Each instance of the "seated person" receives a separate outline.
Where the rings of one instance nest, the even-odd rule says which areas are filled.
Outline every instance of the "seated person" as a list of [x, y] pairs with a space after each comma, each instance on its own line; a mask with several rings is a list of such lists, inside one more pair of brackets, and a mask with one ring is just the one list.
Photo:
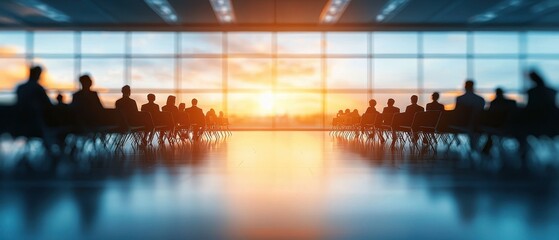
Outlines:
[[206, 124], [211, 125], [213, 125], [217, 123], [217, 114], [216, 114], [214, 109], [212, 107], [206, 114]]
[[444, 105], [438, 102], [439, 97], [440, 99], [440, 94], [437, 92], [435, 92], [431, 95], [432, 101], [431, 103], [427, 103], [426, 108], [427, 111], [444, 111], [445, 109]]
[[424, 110], [425, 109], [421, 106], [420, 106], [417, 104], [418, 100], [418, 96], [416, 95], [412, 95], [410, 99], [411, 101], [411, 105], [407, 106], [406, 109], [405, 113], [408, 114], [414, 115], [417, 112], [423, 112]]
[[126, 116], [131, 116], [135, 113], [138, 112], [137, 104], [134, 100], [130, 98], [131, 92], [130, 86], [126, 85], [121, 89], [122, 95], [123, 93], [122, 98], [118, 99], [115, 104], [117, 110], [121, 112]]
[[[377, 103], [376, 100], [372, 99], [370, 99], [369, 102], [369, 106], [366, 111], [365, 113], [378, 113], [378, 110], [377, 112], [376, 107]], [[346, 112], [347, 114], [347, 109]]]
[[201, 129], [202, 131], [205, 125], [205, 116], [203, 112], [203, 110], [198, 107], [197, 106], [198, 100], [194, 97], [191, 102], [192, 106], [188, 108], [185, 110], [187, 113], [192, 124], [196, 124], [197, 126], [194, 130], [194, 135], [195, 139], [199, 137], [201, 134]]
[[495, 98], [494, 100], [490, 102], [490, 107], [489, 105], [488, 111], [493, 112], [504, 112], [509, 113], [514, 110], [515, 110], [517, 105], [515, 100], [509, 99], [504, 96], [504, 92], [501, 88], [497, 88], [495, 91]]
[[79, 77], [79, 81], [82, 88], [73, 95], [71, 106], [76, 112], [80, 119], [86, 124], [93, 124], [97, 123], [102, 116], [102, 112], [104, 108], [98, 96], [97, 92], [91, 90], [92, 80], [90, 76], [86, 74]]
[[394, 99], [390, 98], [387, 102], [387, 107], [384, 107], [382, 114], [391, 114], [400, 113], [400, 109], [398, 107], [394, 107], [395, 101]]
[[165, 112], [171, 112], [174, 118], [175, 117], [178, 115], [178, 109], [176, 105], [175, 107], [176, 97], [172, 95], [169, 95], [167, 99], [166, 105], [162, 107], [162, 111]]
[[22, 134], [41, 137], [44, 137], [45, 116], [52, 108], [52, 104], [44, 89], [39, 82], [42, 72], [42, 68], [38, 66], [30, 68], [28, 81], [18, 86], [16, 90], [17, 98], [16, 106], [18, 113], [16, 129], [14, 129], [17, 134]]
[[180, 112], [184, 112], [185, 110], [185, 106], [186, 108], [185, 103], [180, 103], [178, 107], [178, 111]]
[[219, 111], [219, 115], [217, 119], [218, 119], [218, 124], [222, 125], [225, 124], [224, 120], [225, 118], [224, 113], [223, 111]]
[[462, 95], [456, 98], [456, 103], [455, 110], [460, 112], [461, 111], [470, 111], [479, 113], [480, 112], [484, 109], [485, 104], [485, 100], [480, 96], [474, 93], [474, 82], [471, 80], [467, 80], [465, 84], [465, 93]]
[[340, 117], [343, 116], [344, 113], [343, 110], [339, 110], [336, 116], [336, 117]]
[[157, 113], [161, 110], [159, 110], [159, 105], [155, 103], [154, 102], [156, 98], [155, 95], [150, 93], [150, 94], [147, 95], [148, 103], [142, 105], [141, 107], [141, 111], [144, 112], [148, 112], [152, 114]]

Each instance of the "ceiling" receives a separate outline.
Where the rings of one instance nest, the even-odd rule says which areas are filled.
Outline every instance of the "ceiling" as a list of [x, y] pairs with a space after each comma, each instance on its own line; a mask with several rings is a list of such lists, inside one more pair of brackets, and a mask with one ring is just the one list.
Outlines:
[[[175, 10], [179, 21], [175, 23], [167, 23], [142, 0], [39, 0], [69, 17], [68, 22], [58, 22], [46, 17], [34, 8], [20, 4], [17, 0], [2, 0], [0, 4], [0, 28], [33, 29], [128, 30], [168, 30], [172, 29], [189, 31], [210, 30], [228, 30], [232, 31], [249, 30], [303, 31], [342, 30], [400, 30], [411, 29], [415, 30], [458, 29], [504, 29], [508, 30], [529, 29], [559, 29], [559, 2], [538, 12], [533, 11], [535, 5], [548, 1], [553, 2], [557, 0], [408, 0], [406, 4], [384, 21], [378, 23], [375, 18], [386, 7], [388, 0], [352, 0], [336, 24], [320, 24], [320, 15], [328, 0], [232, 0], [236, 21], [232, 24], [219, 24], [208, 0], [167, 0]], [[471, 22], [472, 17], [490, 10], [503, 1], [517, 1], [520, 5], [514, 8], [501, 11], [492, 21], [482, 22]]]

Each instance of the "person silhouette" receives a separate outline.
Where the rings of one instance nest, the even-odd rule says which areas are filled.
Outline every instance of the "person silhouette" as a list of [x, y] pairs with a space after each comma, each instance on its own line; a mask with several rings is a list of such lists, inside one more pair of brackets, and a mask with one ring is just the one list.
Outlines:
[[124, 115], [129, 117], [133, 115], [134, 113], [138, 112], [136, 101], [130, 98], [131, 93], [131, 89], [129, 85], [124, 85], [121, 90], [122, 94], [122, 98], [118, 99], [115, 104], [117, 110], [118, 110], [124, 114]]
[[[377, 113], [379, 113], [376, 109], [377, 102], [375, 101], [377, 100], [371, 99], [369, 101], [369, 106], [366, 110], [365, 113], [379, 114]], [[346, 112], [347, 115], [349, 109], [347, 109]]]
[[418, 96], [416, 95], [412, 95], [410, 99], [411, 101], [411, 105], [408, 105], [406, 108], [405, 113], [410, 114], [411, 114], [412, 118], [414, 113], [415, 114], [417, 112], [423, 112], [424, 110], [425, 109], [421, 106], [420, 106], [417, 104], [418, 100]]
[[526, 112], [530, 113], [530, 116], [534, 116], [536, 118], [541, 118], [545, 116], [550, 112], [554, 112], [557, 110], [556, 103], [556, 97], [557, 91], [551, 88], [547, 87], [542, 77], [534, 70], [529, 72], [529, 78], [534, 85], [532, 88], [527, 91], [528, 99], [525, 109]]
[[79, 81], [81, 85], [81, 89], [73, 94], [71, 106], [83, 122], [87, 124], [94, 124], [98, 121], [101, 116], [102, 112], [104, 108], [98, 96], [97, 92], [90, 90], [93, 82], [89, 75], [86, 74], [79, 77]]
[[185, 103], [180, 103], [178, 107], [178, 111], [180, 112], [184, 112], [185, 110], [185, 106], [186, 108]]
[[438, 92], [433, 92], [431, 96], [432, 101], [431, 103], [427, 103], [426, 108], [427, 111], [444, 111], [445, 109], [444, 105], [438, 102], [440, 95]]
[[178, 113], [178, 109], [176, 105], [175, 107], [176, 99], [176, 97], [172, 95], [169, 95], [167, 99], [166, 105], [163, 106], [162, 109], [163, 112], [171, 112], [174, 118], [175, 117], [176, 117]]
[[15, 128], [16, 134], [20, 134], [28, 136], [40, 137], [44, 137], [46, 127], [45, 116], [51, 110], [53, 106], [45, 90], [39, 82], [42, 74], [42, 68], [39, 66], [34, 66], [29, 69], [29, 76], [28, 81], [16, 87], [16, 92], [17, 98], [16, 102], [17, 120]]
[[202, 131], [205, 125], [205, 116], [202, 109], [197, 106], [198, 102], [199, 101], [195, 98], [194, 97], [191, 101], [192, 106], [188, 108], [185, 110], [187, 113], [192, 123], [196, 125], [194, 129], [194, 138], [196, 139], [201, 135], [201, 131]]
[[57, 102], [57, 106], [67, 106], [69, 105], [65, 103], [64, 100], [64, 96], [59, 92], [56, 97]]
[[148, 103], [142, 105], [141, 107], [141, 111], [144, 112], [148, 112], [152, 114], [154, 114], [160, 112], [159, 107], [159, 105], [153, 102], [156, 100], [156, 96], [155, 95], [150, 93], [150, 94], [147, 95]]
[[490, 107], [489, 105], [488, 111], [493, 112], [503, 112], [507, 114], [508, 114], [515, 110], [517, 105], [516, 101], [505, 97], [503, 89], [499, 88], [495, 88], [495, 98], [494, 100], [490, 102]]
[[464, 94], [456, 98], [456, 103], [454, 113], [454, 123], [460, 127], [464, 127], [467, 131], [469, 138], [470, 148], [474, 151], [478, 151], [479, 134], [474, 131], [476, 121], [479, 117], [484, 108], [485, 104], [485, 100], [480, 96], [474, 93], [474, 81], [470, 80], [467, 80], [464, 86], [465, 90]]
[[384, 107], [382, 113], [385, 114], [391, 114], [400, 113], [400, 109], [399, 108], [394, 106], [395, 102], [395, 100], [391, 98], [390, 97], [387, 101], [387, 107]]
[[211, 125], [212, 125], [216, 124], [217, 120], [217, 116], [214, 109], [212, 107], [206, 114], [206, 124]]
[[[504, 125], [506, 120], [510, 115], [516, 111], [517, 106], [516, 101], [509, 99], [504, 96], [504, 91], [500, 88], [495, 88], [495, 100], [491, 101], [485, 117], [483, 119], [484, 124], [490, 127], [499, 128]], [[493, 134], [487, 134], [487, 139], [485, 144], [482, 149], [482, 153], [487, 154], [489, 153], [493, 145]]]
[[340, 117], [344, 115], [344, 114], [343, 110], [339, 110], [337, 114], [336, 113], [336, 117]]

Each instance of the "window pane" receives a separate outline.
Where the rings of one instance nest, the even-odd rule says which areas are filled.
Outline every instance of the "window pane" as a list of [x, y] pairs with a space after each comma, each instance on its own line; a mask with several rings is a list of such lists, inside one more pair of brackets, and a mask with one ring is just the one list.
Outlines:
[[350, 109], [351, 112], [356, 108], [361, 116], [365, 112], [368, 105], [368, 101], [367, 94], [361, 94], [350, 93], [346, 94], [326, 94], [326, 106], [327, 104], [326, 111], [327, 109], [326, 115], [326, 119], [327, 127], [331, 126], [332, 120], [339, 110], [345, 111], [346, 109]]
[[273, 122], [274, 98], [271, 91], [267, 91], [260, 93], [228, 93], [228, 115], [231, 128], [271, 128]]
[[559, 33], [553, 32], [529, 32], [527, 35], [528, 45], [527, 49], [529, 54], [555, 54], [559, 53]]
[[271, 33], [258, 33], [242, 32], [240, 33], [228, 33], [228, 49], [229, 53], [260, 53], [271, 54], [272, 50], [272, 46], [271, 45], [272, 41], [272, 37]]
[[424, 71], [424, 87], [431, 89], [463, 89], [463, 84], [467, 77], [467, 63], [466, 59], [425, 59], [423, 63]]
[[320, 33], [278, 33], [277, 36], [278, 49], [278, 53], [291, 54], [321, 54], [321, 37]]
[[20, 54], [25, 54], [26, 46], [26, 36], [25, 32], [2, 32], [0, 35], [0, 55], [5, 56], [12, 56]]
[[417, 59], [380, 59], [376, 58], [378, 59], [374, 59], [373, 74], [374, 72], [373, 87], [376, 89], [388, 88], [393, 89], [416, 89], [418, 86], [418, 64]]
[[374, 54], [418, 54], [418, 37], [417, 33], [413, 32], [377, 32], [373, 34], [374, 39], [373, 42], [374, 50]]
[[[528, 66], [532, 68], [536, 68], [543, 75], [544, 79], [548, 85], [552, 86], [555, 88], [559, 88], [559, 60], [541, 59], [529, 59], [528, 62]], [[528, 85], [529, 87], [529, 83], [527, 83]]]
[[322, 128], [322, 98], [321, 94], [317, 94], [305, 93], [301, 94], [287, 93], [279, 93], [275, 95], [276, 128]]
[[[28, 77], [28, 66], [23, 58], [0, 58], [0, 90], [6, 90], [13, 91], [17, 85], [26, 81]], [[42, 85], [46, 81], [42, 80]]]
[[181, 70], [182, 76], [182, 83], [181, 88], [186, 89], [218, 89], [222, 88], [222, 59], [209, 59], [182, 59], [182, 66]]
[[35, 54], [74, 54], [74, 44], [75, 40], [73, 32], [34, 32], [34, 47], [33, 49]]
[[424, 53], [429, 54], [466, 54], [467, 48], [467, 37], [466, 33], [458, 32], [433, 32], [431, 33], [424, 33], [423, 38], [423, 49]]
[[81, 64], [81, 68], [83, 73], [89, 73], [95, 80], [95, 86], [99, 89], [120, 89], [124, 84], [125, 73], [124, 68], [125, 66], [124, 59], [111, 59], [83, 58]]
[[357, 89], [367, 89], [367, 59], [328, 59], [327, 64], [327, 84], [328, 88], [337, 88], [346, 89], [350, 88]]
[[[66, 58], [58, 59], [45, 59], [37, 58], [33, 60], [35, 65], [39, 65], [43, 67], [42, 79], [43, 86], [48, 89], [67, 89], [74, 90], [76, 85], [77, 79], [75, 71], [74, 73], [75, 60]], [[93, 87], [96, 87], [95, 82], [95, 76], [93, 76], [94, 83]]]
[[175, 54], [175, 33], [144, 32], [133, 32], [132, 35], [132, 54]]
[[318, 89], [322, 88], [321, 73], [321, 69], [320, 67], [321, 63], [321, 59], [278, 59], [277, 74], [277, 87], [285, 89], [294, 88], [313, 88]]
[[520, 79], [521, 71], [518, 60], [514, 59], [505, 59], [501, 60], [489, 59], [476, 59], [474, 62], [474, 79], [476, 82], [476, 88], [481, 88], [492, 89], [499, 87], [509, 90], [520, 90]]
[[81, 36], [82, 42], [82, 46], [81, 50], [83, 54], [125, 54], [125, 33], [117, 32], [83, 32]]
[[270, 88], [272, 81], [272, 59], [256, 59], [234, 58], [230, 58], [228, 64], [228, 70], [229, 88]]
[[218, 32], [206, 32], [204, 33], [181, 33], [181, 52], [187, 54], [222, 54], [222, 34]]
[[368, 40], [367, 33], [327, 33], [326, 37], [327, 39], [327, 54], [368, 54]]
[[502, 32], [477, 32], [473, 34], [474, 40], [474, 53], [479, 54], [517, 54], [519, 49], [519, 37], [518, 33]]
[[131, 87], [135, 88], [148, 89], [167, 89], [174, 88], [175, 59], [132, 59], [131, 72]]
[[[116, 100], [120, 99], [122, 96], [122, 94], [120, 93], [108, 93], [100, 91], [99, 90], [98, 95], [100, 100], [104, 108], [114, 109]], [[137, 105], [142, 105], [140, 104], [139, 104], [137, 101]], [[140, 108], [140, 106], [137, 107]], [[71, 102], [71, 97], [70, 100]]]

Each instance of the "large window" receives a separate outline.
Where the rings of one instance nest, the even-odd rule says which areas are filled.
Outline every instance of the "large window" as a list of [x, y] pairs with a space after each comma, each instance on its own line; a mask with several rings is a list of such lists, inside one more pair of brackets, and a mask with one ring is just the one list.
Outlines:
[[168, 95], [176, 95], [178, 100], [189, 105], [192, 98], [197, 98], [205, 112], [212, 108], [217, 112], [223, 111], [229, 118], [233, 128], [328, 128], [332, 117], [338, 110], [357, 109], [361, 114], [366, 108], [368, 99], [374, 98], [378, 101], [377, 110], [381, 110], [389, 98], [395, 99], [397, 106], [403, 109], [408, 105], [410, 94], [419, 95], [421, 104], [428, 102], [432, 91], [441, 91], [441, 101], [449, 108], [453, 107], [455, 97], [461, 92], [465, 79], [475, 79], [478, 93], [491, 100], [495, 87], [503, 87], [510, 96], [522, 101], [522, 94], [530, 85], [523, 74], [527, 69], [536, 68], [542, 72], [550, 86], [559, 87], [559, 33], [539, 31], [527, 32], [490, 32], [486, 31], [420, 32], [415, 31], [399, 32], [384, 31], [380, 32], [136, 32], [0, 31], [0, 103], [14, 103], [14, 88], [26, 79], [29, 65], [39, 64], [45, 67], [42, 83], [53, 97], [60, 91], [70, 102], [72, 92], [79, 88], [78, 76], [87, 73], [94, 78], [93, 88], [99, 91], [105, 107], [114, 107], [114, 101], [120, 97], [120, 88], [126, 84], [132, 86], [132, 96], [140, 105], [146, 102], [146, 94], [156, 94], [158, 104], [163, 105]]

